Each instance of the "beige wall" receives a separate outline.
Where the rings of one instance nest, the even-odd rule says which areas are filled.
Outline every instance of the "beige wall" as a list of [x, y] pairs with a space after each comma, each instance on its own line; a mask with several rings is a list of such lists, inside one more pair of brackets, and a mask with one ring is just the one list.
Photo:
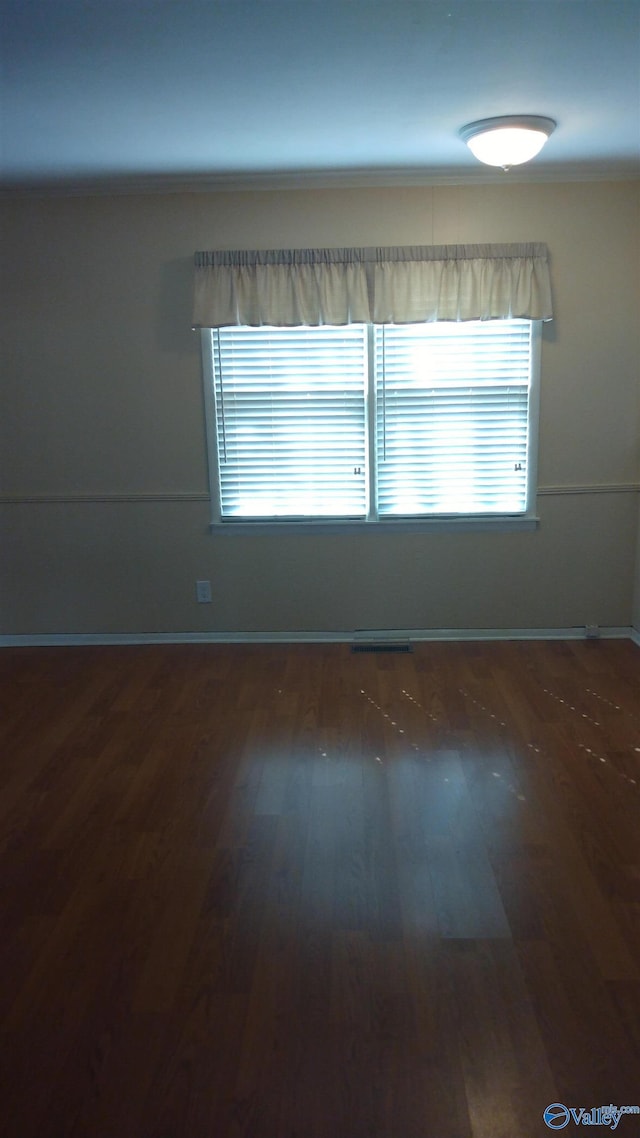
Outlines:
[[[0, 425], [0, 520], [2, 529], [0, 633], [60, 633], [218, 631], [328, 631], [361, 628], [511, 628], [630, 624], [632, 617], [638, 523], [639, 435], [639, 183], [509, 184], [505, 185], [6, 199], [3, 204], [5, 256], [0, 314], [4, 326], [3, 407]], [[543, 336], [539, 480], [540, 528], [536, 533], [215, 537], [209, 534], [199, 338], [190, 329], [192, 251], [198, 248], [451, 243], [543, 240], [550, 248], [556, 318]], [[214, 602], [205, 606], [194, 603], [195, 578], [211, 579]]]
[[638, 538], [636, 552], [636, 568], [633, 610], [632, 623], [635, 630], [640, 634], [640, 515], [638, 521]]

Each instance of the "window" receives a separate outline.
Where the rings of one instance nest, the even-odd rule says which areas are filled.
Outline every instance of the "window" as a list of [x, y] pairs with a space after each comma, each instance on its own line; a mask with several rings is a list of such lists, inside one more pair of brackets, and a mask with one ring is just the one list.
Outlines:
[[344, 523], [443, 522], [531, 518], [534, 494], [537, 421], [537, 349], [539, 322], [522, 319], [370, 326], [268, 328], [228, 327], [203, 331], [213, 523]]

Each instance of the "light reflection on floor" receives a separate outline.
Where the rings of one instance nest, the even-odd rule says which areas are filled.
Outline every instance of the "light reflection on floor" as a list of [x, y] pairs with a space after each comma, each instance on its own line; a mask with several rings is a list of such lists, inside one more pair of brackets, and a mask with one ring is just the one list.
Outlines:
[[[359, 693], [395, 731], [398, 736], [427, 762], [431, 762], [432, 756], [423, 744], [410, 737], [412, 733], [407, 725], [402, 727], [398, 712], [384, 711], [380, 703], [361, 687]], [[640, 780], [619, 769], [609, 756], [603, 754], [603, 740], [592, 739], [590, 747], [586, 742], [576, 741], [575, 746], [587, 757], [605, 767], [622, 781], [635, 788], [640, 787]], [[476, 711], [480, 712], [505, 732], [506, 736], [512, 739], [517, 737], [517, 732], [513, 731], [510, 724], [465, 688], [459, 687], [458, 691]], [[600, 736], [604, 730], [604, 726], [601, 721], [581, 710], [566, 696], [542, 685], [540, 691], [597, 730]], [[421, 702], [405, 688], [400, 688], [400, 697], [407, 701], [428, 720], [446, 731], [441, 719], [423, 706]], [[587, 694], [613, 710], [635, 721], [639, 721], [639, 717], [590, 688], [585, 688]], [[526, 799], [513, 784], [507, 782], [499, 771], [492, 771], [492, 776], [500, 780], [507, 789], [523, 803]], [[550, 757], [547, 750], [537, 742], [525, 741], [526, 748], [537, 755]], [[635, 755], [640, 753], [640, 745], [630, 744], [627, 749]], [[385, 759], [379, 754], [375, 754], [374, 761], [382, 765]], [[328, 752], [319, 748], [320, 757], [328, 759]], [[277, 688], [277, 695], [284, 695], [284, 689]], [[448, 778], [444, 776], [443, 781], [448, 782]]]

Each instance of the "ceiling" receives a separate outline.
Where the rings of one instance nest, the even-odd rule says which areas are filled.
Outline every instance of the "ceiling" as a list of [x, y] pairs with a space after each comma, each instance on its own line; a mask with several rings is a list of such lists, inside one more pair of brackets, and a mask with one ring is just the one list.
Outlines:
[[[138, 185], [278, 185], [482, 180], [640, 177], [640, 0], [287, 0], [0, 0], [2, 68], [1, 183], [6, 188]], [[557, 120], [557, 129], [535, 162], [507, 174], [479, 165], [456, 134], [470, 120], [504, 114], [542, 114]]]

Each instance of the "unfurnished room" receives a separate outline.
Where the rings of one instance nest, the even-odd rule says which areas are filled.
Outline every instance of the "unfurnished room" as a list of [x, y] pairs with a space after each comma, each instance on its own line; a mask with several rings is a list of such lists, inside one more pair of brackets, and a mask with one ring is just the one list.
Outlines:
[[8, 1138], [537, 1138], [583, 1128], [640, 1137], [640, 0], [1, 0], [0, 700], [1, 1000], [0, 1132]]

